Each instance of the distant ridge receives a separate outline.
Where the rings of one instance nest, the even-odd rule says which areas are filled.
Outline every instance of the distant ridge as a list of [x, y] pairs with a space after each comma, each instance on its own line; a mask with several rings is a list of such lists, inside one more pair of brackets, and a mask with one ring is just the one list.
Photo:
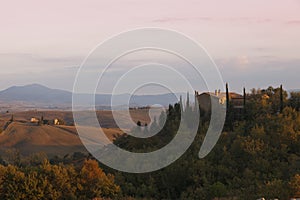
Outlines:
[[42, 85], [38, 84], [30, 84], [32, 85], [18, 86], [13, 86], [5, 90], [1, 91], [0, 92], [0, 100], [3, 101], [18, 101], [34, 103], [51, 104], [70, 104], [70, 103], [72, 99], [72, 93], [67, 91], [56, 89], [51, 89]]
[[[19, 102], [33, 104], [48, 106], [67, 106], [71, 107], [72, 103], [72, 93], [68, 91], [57, 89], [52, 89], [42, 85], [38, 84], [29, 84], [31, 85], [19, 86], [13, 86], [0, 92], [0, 101], [5, 103], [6, 102]], [[146, 106], [155, 104], [159, 104], [165, 106], [178, 102], [178, 96], [186, 94], [176, 94], [166, 93], [168, 94], [148, 95], [135, 95], [131, 96], [130, 103], [130, 107], [141, 106]], [[96, 106], [110, 106], [112, 95], [108, 94], [98, 94], [95, 96], [96, 100]], [[118, 95], [115, 95], [114, 98], [117, 106], [127, 105], [126, 99], [128, 99], [129, 94], [122, 94]], [[79, 94], [83, 99], [86, 94]], [[90, 102], [85, 102], [86, 104]], [[190, 98], [191, 100], [194, 98]]]

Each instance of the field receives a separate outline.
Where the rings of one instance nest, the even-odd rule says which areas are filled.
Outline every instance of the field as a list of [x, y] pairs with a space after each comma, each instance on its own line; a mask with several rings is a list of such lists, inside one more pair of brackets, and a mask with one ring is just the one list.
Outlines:
[[[0, 154], [4, 154], [7, 149], [16, 149], [23, 155], [29, 155], [35, 153], [42, 152], [46, 153], [50, 157], [55, 155], [62, 156], [76, 152], [88, 153], [86, 149], [83, 145], [77, 133], [76, 127], [74, 125], [72, 112], [68, 111], [23, 111], [25, 112], [9, 113], [2, 113], [0, 116], [0, 126], [1, 130], [0, 137]], [[117, 126], [113, 119], [112, 112], [110, 111], [97, 111], [97, 115], [103, 131], [111, 142], [116, 136], [123, 134], [123, 133]], [[144, 123], [150, 123], [150, 118], [146, 109], [138, 109], [129, 111], [134, 122], [140, 121]], [[32, 117], [40, 119], [41, 118], [51, 121], [56, 118], [64, 121], [64, 125], [55, 125], [51, 124], [39, 125], [36, 123], [31, 123], [30, 121]], [[95, 143], [96, 139], [104, 144], [108, 143], [107, 139], [100, 137], [97, 134], [91, 135], [84, 136], [88, 143]], [[98, 132], [98, 129], [92, 127], [88, 127], [93, 133]], [[13, 122], [9, 122], [13, 116]]]

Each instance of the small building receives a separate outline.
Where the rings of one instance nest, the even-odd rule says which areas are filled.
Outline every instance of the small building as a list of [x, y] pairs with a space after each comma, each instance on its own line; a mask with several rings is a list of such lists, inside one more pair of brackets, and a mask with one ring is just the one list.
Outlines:
[[[215, 90], [215, 92], [206, 92], [199, 94], [199, 92], [195, 91], [195, 97], [198, 101], [199, 105], [201, 111], [204, 111], [205, 115], [209, 115], [209, 114], [211, 110], [211, 101], [213, 101], [216, 103], [226, 106], [227, 104], [227, 97], [226, 92], [222, 92], [219, 90]], [[241, 119], [243, 114], [245, 101], [245, 97], [244, 96], [234, 92], [229, 92], [228, 94], [230, 105], [230, 109], [233, 109], [234, 117], [236, 119]]]
[[195, 94], [199, 104], [201, 110], [202, 110], [208, 113], [211, 109], [211, 101], [215, 101], [213, 102], [218, 103], [224, 105], [226, 104], [226, 92], [225, 95], [222, 93], [219, 94], [218, 92], [213, 93], [211, 92], [206, 92], [199, 94], [197, 91], [196, 94]]
[[[211, 100], [216, 102], [222, 105], [225, 105], [227, 100], [226, 97], [226, 92], [222, 92], [219, 90], [214, 91], [216, 92], [206, 92], [199, 94], [196, 90], [195, 94], [201, 109], [207, 112], [210, 111], [211, 107]], [[242, 95], [232, 92], [230, 92], [229, 95], [229, 99], [235, 109], [242, 109], [244, 104], [244, 98]]]
[[35, 117], [32, 117], [30, 121], [32, 123], [39, 123], [40, 121], [41, 120]]
[[64, 125], [64, 121], [60, 119], [56, 118], [53, 120], [53, 124], [56, 125]]
[[54, 125], [60, 125], [59, 120], [60, 119], [54, 119]]

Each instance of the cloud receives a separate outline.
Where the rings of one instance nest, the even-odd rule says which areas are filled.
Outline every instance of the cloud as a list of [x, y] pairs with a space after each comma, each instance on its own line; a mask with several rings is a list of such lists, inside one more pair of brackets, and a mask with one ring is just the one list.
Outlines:
[[223, 21], [234, 22], [238, 22], [255, 23], [259, 23], [257, 24], [263, 23], [267, 23], [274, 22], [274, 20], [269, 18], [265, 18], [251, 17], [233, 17], [229, 18], [222, 18], [219, 20]]
[[250, 62], [247, 56], [243, 55], [245, 56], [242, 56], [238, 57], [236, 61], [238, 65], [242, 66], [243, 67], [247, 66]]
[[237, 57], [222, 59], [216, 59], [216, 63], [223, 69], [225, 69], [229, 68], [235, 71], [239, 70], [243, 70], [248, 68], [251, 63], [251, 62], [248, 56], [244, 55], [242, 55]]
[[231, 18], [221, 17], [217, 18], [217, 17], [212, 18], [212, 17], [205, 16], [203, 17], [185, 17], [187, 18], [181, 17], [183, 18], [175, 17], [166, 17], [153, 20], [152, 21], [152, 22], [159, 23], [167, 23], [178, 22], [197, 21], [211, 21], [223, 23], [225, 22], [228, 23], [238, 23], [255, 24], [259, 24], [276, 22], [276, 20], [270, 18], [266, 18], [248, 17], [229, 17]]
[[12, 58], [23, 59], [27, 59], [44, 62], [68, 62], [76, 60], [81, 60], [84, 58], [77, 56], [42, 56], [37, 54], [27, 53], [23, 53], [15, 52], [13, 53], [0, 53], [0, 57], [3, 58]]
[[288, 20], [290, 21], [286, 21], [285, 24], [292, 25], [300, 25], [300, 20]]
[[166, 18], [161, 18], [153, 20], [152, 21], [152, 22], [159, 23], [165, 23], [178, 22], [195, 21], [209, 21], [213, 20], [212, 18], [208, 17], [195, 17], [185, 18], [169, 17], [164, 17]]
[[51, 56], [53, 57], [47, 56], [49, 57], [39, 56], [37, 55], [36, 54], [35, 59], [42, 62], [53, 63], [67, 63], [76, 61], [77, 62], [81, 62], [83, 59], [83, 57], [77, 56]]
[[67, 66], [65, 67], [64, 68], [64, 69], [69, 70], [77, 70], [81, 67], [79, 66]]
[[43, 69], [43, 70], [47, 67], [56, 68], [60, 68], [66, 66], [77, 66], [82, 62], [83, 58], [76, 56], [42, 56], [37, 54], [27, 53], [21, 53], [15, 52], [17, 53], [0, 53], [0, 66], [5, 67], [6, 65], [6, 68], [1, 72], [3, 73], [11, 71], [13, 72], [15, 71], [19, 71], [20, 69], [25, 70], [33, 70], [31, 69], [39, 70]]

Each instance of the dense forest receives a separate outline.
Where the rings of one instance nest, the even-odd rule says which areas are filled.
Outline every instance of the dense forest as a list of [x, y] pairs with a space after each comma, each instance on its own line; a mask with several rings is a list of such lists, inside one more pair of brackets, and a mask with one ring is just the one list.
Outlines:
[[[230, 101], [228, 101], [227, 117], [223, 132], [217, 144], [209, 155], [203, 159], [199, 159], [198, 153], [208, 127], [210, 119], [201, 111], [198, 133], [194, 142], [185, 154], [170, 166], [155, 172], [140, 174], [132, 174], [119, 172], [97, 162], [89, 155], [76, 154], [63, 158], [55, 158], [48, 160], [39, 155], [22, 161], [16, 153], [12, 153], [13, 160], [2, 158], [0, 168], [0, 199], [91, 199], [95, 198], [112, 199], [236, 199], [251, 200], [261, 198], [272, 199], [276, 198], [283, 199], [288, 199], [292, 197], [300, 197], [300, 93], [293, 93], [289, 94], [281, 88], [270, 88], [253, 90], [245, 98], [245, 104], [242, 114], [237, 117]], [[156, 135], [147, 139], [135, 138], [125, 134], [115, 139], [115, 144], [124, 149], [137, 152], [149, 152], [160, 148], [170, 142], [176, 133], [183, 111], [187, 122], [196, 108], [187, 101], [184, 106], [180, 103], [169, 106], [167, 113], [162, 113], [160, 117], [148, 126], [142, 128], [146, 132], [157, 129], [166, 118], [166, 123], [161, 131]], [[138, 128], [143, 125], [139, 121]]]
[[[287, 92], [281, 88], [270, 88], [264, 89], [252, 90], [250, 94], [246, 94], [245, 108], [242, 115], [237, 118], [230, 102], [228, 107], [226, 123], [221, 138], [211, 153], [204, 159], [198, 159], [198, 153], [209, 123], [209, 119], [201, 118], [197, 138], [189, 150], [178, 160], [168, 167], [157, 172], [137, 175], [109, 171], [115, 174], [117, 183], [121, 186], [123, 194], [139, 198], [154, 199], [211, 199], [216, 198], [239, 199], [257, 199], [263, 197], [269, 199], [273, 198], [286, 199], [293, 197], [300, 197], [300, 93], [292, 93], [288, 96]], [[165, 144], [173, 137], [177, 130], [180, 118], [180, 103], [169, 107], [166, 124], [158, 137], [151, 138], [149, 144], [157, 144], [148, 148], [152, 150]], [[125, 135], [115, 141], [120, 147], [130, 149], [146, 147], [140, 140]], [[183, 112], [187, 112], [184, 116], [189, 116], [193, 109], [188, 102]], [[200, 114], [205, 116], [205, 112]]]

